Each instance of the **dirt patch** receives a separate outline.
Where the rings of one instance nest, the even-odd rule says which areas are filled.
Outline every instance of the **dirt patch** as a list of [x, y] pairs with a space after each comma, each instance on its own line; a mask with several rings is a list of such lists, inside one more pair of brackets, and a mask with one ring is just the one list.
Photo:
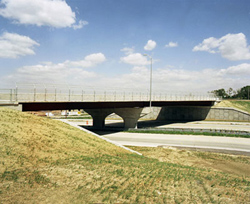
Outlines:
[[240, 176], [246, 176], [250, 177], [250, 156], [234, 155], [219, 153], [203, 152], [199, 151], [191, 150], [180, 149], [172, 147], [159, 147], [155, 148], [141, 147], [133, 147], [131, 148], [141, 153], [145, 156], [152, 158], [158, 159], [159, 161], [183, 165], [195, 167], [210, 169]]
[[224, 172], [234, 174], [243, 176], [247, 176], [250, 177], [250, 166], [249, 164], [245, 164], [237, 162], [227, 161], [228, 162], [222, 161], [217, 161], [210, 165], [210, 168], [216, 169]]

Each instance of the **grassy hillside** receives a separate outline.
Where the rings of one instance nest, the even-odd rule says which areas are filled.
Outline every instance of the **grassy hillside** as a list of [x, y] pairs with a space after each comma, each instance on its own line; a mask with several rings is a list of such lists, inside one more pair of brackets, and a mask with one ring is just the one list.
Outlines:
[[247, 112], [250, 113], [250, 101], [248, 100], [224, 100], [215, 106], [220, 107], [231, 107], [239, 109]]
[[[120, 203], [241, 203], [250, 202], [250, 179], [248, 175], [243, 176], [232, 172], [225, 172], [219, 169], [208, 168], [204, 166], [191, 165], [167, 160], [168, 154], [154, 154], [152, 158], [147, 152], [152, 150], [143, 149], [145, 156], [141, 156], [133, 154], [61, 122], [35, 116], [3, 108], [0, 108], [0, 203]], [[249, 157], [237, 157], [242, 165], [248, 165], [250, 161]], [[200, 161], [205, 156], [200, 156]]]

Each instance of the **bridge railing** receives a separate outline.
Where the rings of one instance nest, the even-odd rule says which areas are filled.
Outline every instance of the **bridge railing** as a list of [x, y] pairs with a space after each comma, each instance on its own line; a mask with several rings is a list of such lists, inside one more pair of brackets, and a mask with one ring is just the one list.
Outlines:
[[0, 89], [0, 103], [11, 103], [15, 101], [16, 101], [15, 96], [15, 90], [11, 89]]
[[[83, 102], [114, 101], [149, 101], [150, 99], [149, 92], [129, 91], [115, 91], [111, 90], [107, 91], [91, 89], [81, 89], [73, 87], [59, 88], [55, 86], [46, 86], [42, 87], [34, 86], [32, 87], [17, 87], [14, 89], [0, 89], [0, 103], [28, 102], [46, 102], [44, 101], [53, 102], [60, 102], [60, 101], [64, 102], [68, 101], [77, 102], [83, 101]], [[222, 100], [212, 94], [192, 94], [188, 93], [172, 94], [160, 92], [156, 92], [152, 94], [151, 99], [153, 101], [186, 101], [209, 100]]]

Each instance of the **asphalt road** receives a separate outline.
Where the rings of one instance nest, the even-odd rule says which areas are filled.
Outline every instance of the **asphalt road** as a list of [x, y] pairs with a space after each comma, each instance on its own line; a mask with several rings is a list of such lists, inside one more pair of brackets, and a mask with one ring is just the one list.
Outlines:
[[[250, 122], [225, 122], [219, 121], [221, 122], [215, 121], [202, 121], [182, 122], [176, 122], [160, 121], [156, 121], [152, 120], [154, 121], [139, 121], [138, 124], [138, 128], [146, 128], [148, 127], [155, 128], [186, 129], [199, 129], [199, 130], [203, 129], [224, 130], [241, 131], [245, 131], [250, 133]], [[123, 121], [121, 120], [105, 120], [106, 126], [109, 127], [123, 127]], [[82, 120], [75, 120], [74, 122], [79, 125], [84, 126], [92, 126], [93, 121], [91, 120], [93, 119], [84, 119]]]
[[190, 148], [196, 148], [200, 149], [201, 148], [217, 150], [222, 150], [226, 151], [242, 153], [243, 154], [250, 155], [250, 139], [248, 138], [221, 137], [207, 136], [181, 135], [177, 135], [155, 134], [133, 133], [119, 132], [114, 133], [109, 133], [103, 134], [103, 137], [109, 139], [118, 143], [122, 145], [131, 146], [146, 146], [150, 147], [165, 146], [183, 147]]
[[[172, 146], [181, 148], [204, 149], [210, 151], [214, 151], [235, 153], [249, 155], [250, 157], [250, 138], [221, 137], [216, 136], [192, 135], [180, 135], [172, 134], [174, 135], [158, 134], [134, 133], [130, 133], [120, 132], [118, 128], [117, 131], [93, 131], [97, 134], [113, 141], [122, 145], [131, 146], [147, 146], [151, 147], [164, 146]], [[146, 128], [148, 127], [172, 129], [198, 129], [202, 130], [206, 129], [219, 130], [224, 130], [245, 131], [250, 133], [250, 123], [246, 122], [229, 122], [207, 121], [179, 122], [170, 122], [148, 121], [140, 121], [137, 126]], [[107, 127], [122, 127], [123, 124], [122, 121], [116, 120], [105, 120]], [[92, 125], [92, 120], [83, 120], [77, 122], [76, 121], [77, 125], [90, 126]]]

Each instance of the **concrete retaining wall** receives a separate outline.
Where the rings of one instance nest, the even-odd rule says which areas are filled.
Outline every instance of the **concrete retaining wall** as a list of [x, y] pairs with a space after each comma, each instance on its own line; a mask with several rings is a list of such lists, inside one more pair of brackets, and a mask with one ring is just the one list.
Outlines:
[[149, 120], [153, 120], [157, 119], [158, 115], [159, 115], [162, 108], [160, 107], [154, 107], [148, 108], [150, 107], [145, 107], [142, 112], [141, 115], [141, 119]]
[[221, 120], [238, 121], [250, 121], [250, 114], [246, 112], [236, 109], [232, 108], [220, 107], [216, 108], [211, 108], [208, 115], [207, 115], [206, 119], [209, 120], [214, 120], [212, 119]]
[[218, 120], [239, 121], [245, 121], [249, 122], [250, 120], [250, 114], [246, 112], [236, 109], [232, 108], [216, 107], [162, 107], [156, 119], [158, 120], [179, 121], [183, 121], [204, 120]]
[[[144, 108], [143, 108], [140, 118], [142, 119], [149, 120], [153, 120], [157, 119], [158, 116], [162, 108], [160, 107], [154, 107], [148, 108], [150, 107], [146, 107]], [[116, 119], [121, 119], [121, 117], [114, 113], [108, 116], [107, 117], [107, 118]]]
[[4, 107], [16, 110], [21, 111], [22, 111], [22, 105], [13, 103], [14, 104], [0, 104], [0, 107]]

